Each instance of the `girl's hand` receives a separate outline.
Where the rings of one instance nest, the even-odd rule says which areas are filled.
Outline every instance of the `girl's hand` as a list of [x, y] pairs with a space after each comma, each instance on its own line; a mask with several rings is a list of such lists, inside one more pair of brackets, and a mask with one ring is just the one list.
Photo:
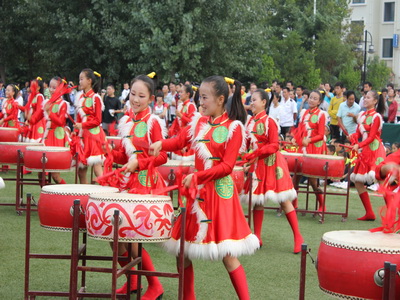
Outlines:
[[149, 154], [153, 156], [158, 156], [160, 152], [162, 149], [162, 142], [160, 141], [158, 141], [156, 142], [151, 145], [150, 146], [149, 150]]
[[291, 143], [295, 146], [297, 146], [296, 140], [293, 138], [292, 137]]
[[306, 147], [308, 146], [310, 142], [310, 138], [306, 137], [304, 138], [303, 139], [302, 144], [305, 148]]
[[357, 144], [355, 144], [352, 149], [353, 150], [357, 152], [358, 152], [359, 149], [359, 145]]
[[180, 111], [176, 111], [176, 116], [180, 118], [182, 117], [182, 113]]
[[76, 123], [73, 125], [74, 129], [80, 130], [81, 128], [82, 130], [82, 123]]
[[193, 173], [188, 175], [183, 179], [182, 183], [184, 187], [189, 188], [190, 188], [191, 182], [193, 177]]
[[123, 167], [127, 167], [126, 168], [125, 172], [129, 172], [133, 173], [137, 169], [139, 164], [138, 165], [138, 161], [137, 159], [133, 159], [123, 166]]
[[4, 119], [1, 119], [0, 122], [0, 126], [4, 123]]

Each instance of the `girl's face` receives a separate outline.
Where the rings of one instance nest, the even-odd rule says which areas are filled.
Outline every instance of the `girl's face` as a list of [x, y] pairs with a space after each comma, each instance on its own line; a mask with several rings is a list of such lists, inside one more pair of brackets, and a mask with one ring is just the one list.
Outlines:
[[182, 87], [179, 92], [180, 98], [180, 100], [184, 102], [185, 101], [189, 99], [190, 94], [186, 92], [186, 89]]
[[59, 85], [59, 83], [56, 79], [53, 79], [50, 81], [49, 90], [50, 93], [52, 96]]
[[261, 99], [261, 94], [258, 92], [256, 92], [252, 94], [251, 99], [250, 107], [253, 114], [257, 114], [262, 111], [265, 110], [266, 104], [266, 99]]
[[163, 102], [163, 97], [156, 97], [157, 103], [159, 105], [161, 105]]
[[6, 95], [7, 98], [10, 99], [14, 97], [15, 95], [15, 93], [13, 87], [10, 85], [8, 85], [5, 91]]
[[310, 109], [312, 109], [320, 105], [321, 101], [319, 95], [317, 93], [313, 92], [310, 95], [309, 99], [308, 97], [308, 102]]
[[396, 147], [397, 146], [393, 144], [391, 148], [392, 150], [392, 152], [395, 152], [399, 149]]
[[394, 97], [395, 95], [395, 91], [392, 89], [391, 88], [388, 92], [388, 96], [390, 97]]
[[368, 110], [375, 107], [376, 103], [377, 103], [377, 99], [374, 98], [373, 93], [374, 92], [369, 91], [366, 95], [364, 99], [364, 107]]
[[87, 77], [86, 73], [82, 72], [81, 72], [79, 76], [79, 84], [80, 88], [86, 92], [90, 89], [91, 89], [92, 85], [92, 80]]
[[223, 110], [224, 101], [224, 97], [223, 95], [217, 96], [215, 94], [214, 88], [214, 84], [209, 82], [206, 82], [201, 84], [200, 89], [200, 98], [199, 96], [200, 104], [201, 108], [202, 106], [202, 111], [203, 115], [207, 116], [216, 117], [222, 114]]
[[129, 99], [132, 109], [135, 114], [140, 112], [148, 108], [148, 106], [153, 100], [154, 102], [154, 96], [151, 96], [148, 88], [144, 82], [140, 80], [139, 80], [132, 84], [130, 92]]

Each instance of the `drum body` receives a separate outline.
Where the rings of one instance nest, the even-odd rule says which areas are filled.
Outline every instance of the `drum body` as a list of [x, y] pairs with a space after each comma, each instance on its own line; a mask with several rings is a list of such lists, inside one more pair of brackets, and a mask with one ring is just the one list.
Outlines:
[[[38, 213], [41, 226], [47, 229], [57, 231], [71, 231], [73, 226], [73, 204], [74, 200], [80, 200], [81, 209], [82, 213], [85, 212], [88, 200], [90, 194], [101, 193], [117, 193], [118, 189], [117, 188], [94, 185], [82, 184], [60, 184], [58, 185], [48, 185], [43, 187], [40, 196], [38, 204]], [[84, 214], [80, 215], [79, 229], [84, 232], [86, 228]]]
[[326, 163], [328, 162], [327, 178], [340, 179], [344, 176], [344, 169], [345, 167], [344, 158], [340, 156], [323, 155], [319, 155], [305, 154], [303, 160], [302, 172], [304, 176], [309, 177], [320, 178], [324, 178], [326, 173]]
[[[320, 287], [324, 292], [340, 298], [351, 299], [381, 299], [383, 290], [374, 282], [374, 277], [377, 270], [382, 269], [385, 261], [397, 264], [397, 271], [399, 270], [400, 262], [400, 236], [397, 234], [385, 234], [381, 232], [372, 233], [368, 231], [332, 231], [324, 234], [318, 251], [317, 268]], [[396, 286], [400, 285], [400, 278], [396, 275]], [[400, 296], [400, 292], [397, 288], [396, 295], [397, 300]]]
[[69, 148], [63, 147], [50, 147], [44, 146], [42, 147], [37, 146], [33, 147], [27, 147], [26, 152], [24, 156], [24, 162], [27, 170], [40, 172], [42, 169], [43, 152], [46, 156], [45, 163], [45, 171], [52, 172], [67, 172], [71, 170], [72, 155]]
[[[0, 163], [9, 164], [17, 164], [18, 160], [18, 150], [21, 150], [24, 158], [27, 147], [34, 146], [43, 146], [43, 144], [41, 143], [29, 143], [9, 142], [0, 142]], [[21, 159], [21, 163], [25, 162]]]
[[119, 230], [118, 234], [119, 238], [119, 242], [163, 242], [169, 239], [172, 226], [172, 219], [174, 215], [172, 202], [170, 196], [148, 195], [143, 195], [125, 193], [113, 194], [91, 195], [88, 202], [86, 213], [86, 220], [87, 232], [90, 237], [100, 240], [113, 241], [113, 215], [115, 210], [120, 210]]
[[170, 180], [175, 181], [175, 177], [172, 177], [175, 175], [176, 177], [176, 173], [179, 169], [182, 173], [182, 175], [187, 175], [194, 172], [194, 161], [187, 161], [173, 160], [169, 160], [163, 165], [158, 167], [158, 170], [161, 175], [168, 184]]
[[19, 138], [19, 130], [16, 128], [0, 127], [0, 142], [18, 142]]
[[238, 193], [240, 194], [244, 187], [245, 178], [244, 177], [244, 172], [243, 167], [235, 166], [231, 175], [233, 180], [234, 181], [237, 188]]
[[110, 145], [114, 145], [114, 147], [113, 149], [117, 151], [122, 147], [122, 137], [114, 136], [106, 136], [106, 138], [108, 142]]
[[299, 153], [282, 152], [282, 154], [287, 162], [290, 174], [294, 175], [293, 174], [295, 173], [299, 175], [302, 174], [303, 160], [303, 154]]

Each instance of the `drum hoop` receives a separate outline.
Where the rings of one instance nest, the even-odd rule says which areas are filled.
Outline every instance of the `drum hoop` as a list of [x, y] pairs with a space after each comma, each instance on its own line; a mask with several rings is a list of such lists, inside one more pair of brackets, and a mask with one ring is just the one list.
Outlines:
[[[76, 196], [88, 196], [92, 194], [107, 193], [112, 193], [112, 191], [111, 190], [95, 192], [96, 191], [88, 192], [78, 192], [54, 191], [42, 190], [41, 193], [45, 194], [60, 195], [64, 195], [69, 196], [67, 195]], [[116, 190], [115, 193], [116, 193], [119, 191], [116, 187], [115, 189]], [[110, 188], [112, 188], [111, 186]]]
[[400, 254], [400, 249], [397, 250], [393, 249], [389, 249], [385, 247], [381, 248], [372, 246], [363, 246], [345, 245], [341, 243], [328, 241], [324, 238], [322, 238], [322, 242], [328, 246], [335, 247], [333, 248], [338, 248], [362, 252], [372, 252], [386, 254]]
[[328, 155], [318, 154], [304, 154], [304, 157], [307, 158], [311, 158], [327, 160], [336, 160], [338, 161], [343, 160], [344, 162], [344, 158], [339, 156]]
[[30, 147], [34, 146], [35, 147], [42, 147], [45, 145], [41, 143], [33, 143], [17, 142], [0, 142], [0, 147], [1, 145], [14, 146], [27, 146], [27, 148]]
[[[124, 242], [151, 243], [164, 242], [170, 239], [172, 237], [166, 237], [164, 238], [149, 238], [145, 239], [131, 238], [119, 238], [118, 242]], [[93, 235], [88, 232], [87, 234], [90, 238], [98, 240], [106, 241], [110, 241], [114, 239], [111, 238], [109, 237], [104, 237]]]
[[338, 298], [342, 299], [359, 300], [363, 300], [366, 298], [362, 298], [354, 296], [342, 294], [334, 292], [327, 290], [320, 286], [319, 286], [321, 290], [325, 293], [335, 297]]
[[25, 149], [28, 151], [45, 152], [70, 152], [70, 149], [65, 147], [60, 147], [56, 149], [56, 147], [37, 146], [36, 146], [29, 146]]
[[112, 202], [119, 201], [127, 203], [132, 203], [141, 201], [139, 202], [142, 203], [172, 203], [172, 199], [167, 196], [164, 197], [168, 197], [168, 199], [166, 198], [162, 199], [162, 198], [148, 198], [136, 199], [125, 199], [107, 198], [106, 197], [102, 198], [101, 199], [101, 194], [93, 194], [94, 197], [90, 197], [89, 200], [95, 201]]
[[282, 152], [280, 153], [284, 156], [301, 157], [304, 157], [304, 154], [299, 153], [283, 152], [283, 153]]
[[[194, 167], [194, 161], [188, 161], [172, 160], [168, 160], [167, 163], [164, 164], [159, 167], [181, 167], [179, 166], [186, 167]], [[168, 163], [172, 162], [171, 163], [171, 164]]]
[[[74, 169], [74, 167], [67, 169], [57, 169], [47, 168], [47, 166], [44, 170], [46, 171], [53, 172], [72, 172]], [[30, 168], [26, 167], [26, 170], [36, 172], [42, 172], [43, 170], [43, 169]]]
[[18, 129], [17, 128], [9, 127], [0, 127], [0, 130], [13, 131], [18, 131]]
[[[41, 224], [40, 223], [41, 227], [43, 227], [45, 229], [58, 232], [72, 232], [72, 228], [65, 227], [49, 226]], [[79, 228], [79, 232], [85, 233], [88, 230], [85, 228]]]

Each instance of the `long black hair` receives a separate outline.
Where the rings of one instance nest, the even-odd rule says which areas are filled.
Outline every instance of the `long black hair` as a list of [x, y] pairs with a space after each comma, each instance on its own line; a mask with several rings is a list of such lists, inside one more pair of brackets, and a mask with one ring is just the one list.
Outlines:
[[[242, 102], [241, 93], [241, 84], [238, 80], [234, 80], [235, 90], [234, 94], [232, 96], [232, 100], [230, 108], [228, 112], [229, 119], [234, 120], [238, 120], [245, 124], [247, 118], [247, 114], [245, 110]], [[229, 91], [228, 84], [222, 76], [218, 76], [214, 75], [207, 78], [203, 80], [203, 83], [212, 83], [214, 87], [215, 94], [217, 97], [224, 96], [224, 106], [225, 108], [229, 95]]]
[[14, 94], [13, 98], [16, 99], [20, 90], [17, 84], [8, 84], [8, 86], [11, 86], [14, 92]]
[[131, 81], [130, 86], [131, 87], [135, 82], [140, 81], [144, 82], [144, 83], [148, 89], [151, 97], [152, 96], [153, 96], [155, 92], [155, 82], [154, 78], [151, 78], [146, 75], [142, 74], [137, 76]]
[[268, 93], [263, 89], [258, 89], [252, 94], [257, 93], [259, 93], [260, 94], [261, 100], [266, 100], [265, 110], [268, 111], [269, 111], [270, 100], [269, 97]]
[[377, 112], [383, 116], [385, 112], [386, 109], [385, 100], [382, 94], [377, 92], [378, 91], [373, 90], [369, 91], [372, 93], [373, 97], [373, 98], [377, 100], [376, 109], [375, 107], [376, 112]]
[[99, 76], [100, 74], [96, 72], [96, 74], [92, 69], [88, 68], [86, 68], [81, 71], [81, 72], [85, 73], [86, 77], [91, 80], [92, 84], [92, 88], [95, 93], [97, 93], [100, 91], [101, 87], [101, 76]]

